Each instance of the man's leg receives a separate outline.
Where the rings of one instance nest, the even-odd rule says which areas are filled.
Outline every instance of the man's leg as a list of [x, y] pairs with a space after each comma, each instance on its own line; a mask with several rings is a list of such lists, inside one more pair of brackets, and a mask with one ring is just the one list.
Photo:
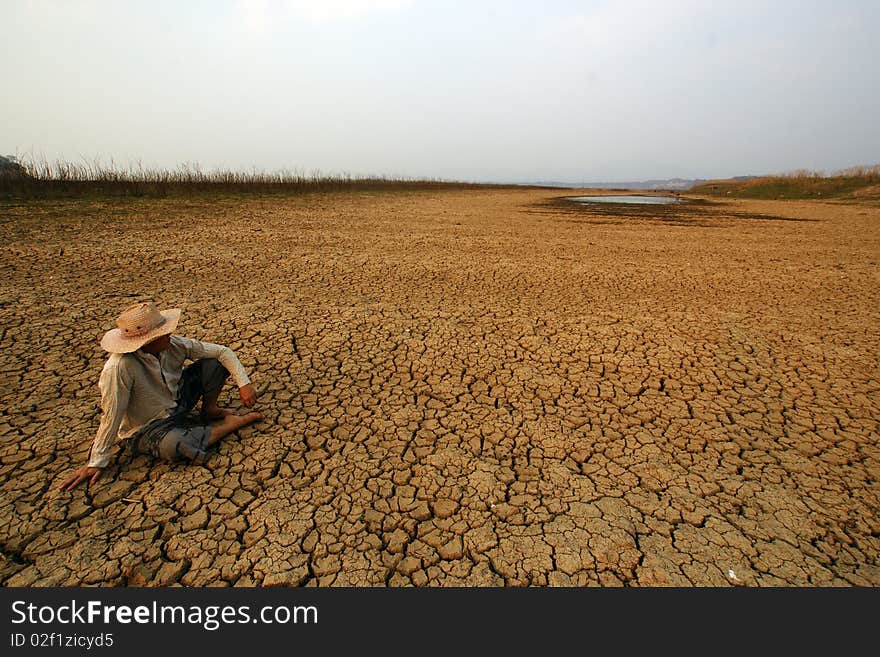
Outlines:
[[202, 402], [202, 416], [209, 420], [219, 419], [233, 414], [233, 411], [219, 407], [217, 401], [221, 391], [229, 375], [228, 371], [217, 359], [203, 359], [202, 374], [203, 393]]
[[151, 433], [157, 439], [151, 442], [151, 451], [153, 455], [170, 462], [189, 461], [202, 465], [208, 457], [206, 450], [228, 434], [246, 425], [265, 418], [261, 413], [253, 412], [243, 416], [233, 415], [224, 416], [222, 420], [212, 425], [186, 426], [173, 426], [173, 417], [156, 424], [156, 429]]
[[193, 409], [200, 398], [202, 402], [202, 415], [204, 419], [212, 420], [221, 418], [232, 413], [232, 411], [220, 408], [217, 403], [220, 393], [229, 373], [217, 359], [200, 359], [185, 368], [182, 375], [180, 393], [178, 401], [178, 413], [186, 414]]
[[242, 416], [230, 414], [224, 415], [221, 422], [211, 426], [211, 432], [207, 441], [208, 446], [213, 445], [226, 435], [240, 428], [264, 418], [264, 414], [257, 412], [252, 412]]

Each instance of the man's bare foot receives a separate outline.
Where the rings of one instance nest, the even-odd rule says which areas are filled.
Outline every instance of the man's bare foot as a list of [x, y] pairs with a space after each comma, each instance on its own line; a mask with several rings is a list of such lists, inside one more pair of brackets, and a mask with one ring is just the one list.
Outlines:
[[265, 419], [264, 414], [259, 412], [254, 411], [247, 414], [241, 417], [245, 420], [245, 424], [249, 424], [257, 421]]
[[203, 417], [208, 420], [217, 420], [230, 415], [234, 415], [234, 411], [214, 405], [207, 408], [203, 407], [201, 412]]
[[225, 415], [219, 423], [212, 425], [210, 434], [207, 443], [209, 446], [214, 444], [223, 437], [240, 428], [257, 421], [264, 419], [264, 415], [259, 412], [251, 412], [245, 415]]

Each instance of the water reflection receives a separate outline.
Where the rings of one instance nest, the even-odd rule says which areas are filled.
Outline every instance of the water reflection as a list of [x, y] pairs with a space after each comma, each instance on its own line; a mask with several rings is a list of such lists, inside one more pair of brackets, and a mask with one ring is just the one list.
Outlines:
[[640, 204], [672, 204], [682, 202], [679, 198], [667, 196], [650, 196], [628, 195], [607, 195], [605, 196], [589, 196], [567, 197], [570, 200], [585, 203], [617, 203]]

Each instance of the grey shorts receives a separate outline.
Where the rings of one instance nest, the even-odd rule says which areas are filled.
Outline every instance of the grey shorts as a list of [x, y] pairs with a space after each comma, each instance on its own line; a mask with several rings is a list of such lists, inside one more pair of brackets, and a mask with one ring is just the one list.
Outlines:
[[165, 460], [175, 462], [184, 460], [199, 464], [204, 463], [207, 457], [207, 443], [212, 428], [202, 425], [189, 428], [176, 427], [166, 433], [157, 446], [157, 456]]
[[133, 452], [139, 454], [147, 454], [170, 462], [189, 461], [199, 464], [204, 463], [207, 458], [208, 439], [211, 433], [211, 426], [195, 424], [191, 425], [181, 424], [180, 419], [172, 417], [162, 420], [154, 421], [141, 430], [131, 443]]

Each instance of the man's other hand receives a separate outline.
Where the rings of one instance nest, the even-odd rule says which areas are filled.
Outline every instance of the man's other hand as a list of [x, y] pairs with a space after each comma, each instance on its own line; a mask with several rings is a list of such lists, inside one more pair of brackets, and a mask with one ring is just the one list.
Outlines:
[[90, 479], [89, 484], [90, 486], [98, 480], [102, 473], [102, 468], [83, 466], [75, 471], [63, 481], [59, 487], [62, 490], [72, 490], [85, 480]]
[[240, 396], [242, 402], [247, 408], [253, 407], [257, 399], [257, 394], [252, 384], [248, 384], [239, 388]]

